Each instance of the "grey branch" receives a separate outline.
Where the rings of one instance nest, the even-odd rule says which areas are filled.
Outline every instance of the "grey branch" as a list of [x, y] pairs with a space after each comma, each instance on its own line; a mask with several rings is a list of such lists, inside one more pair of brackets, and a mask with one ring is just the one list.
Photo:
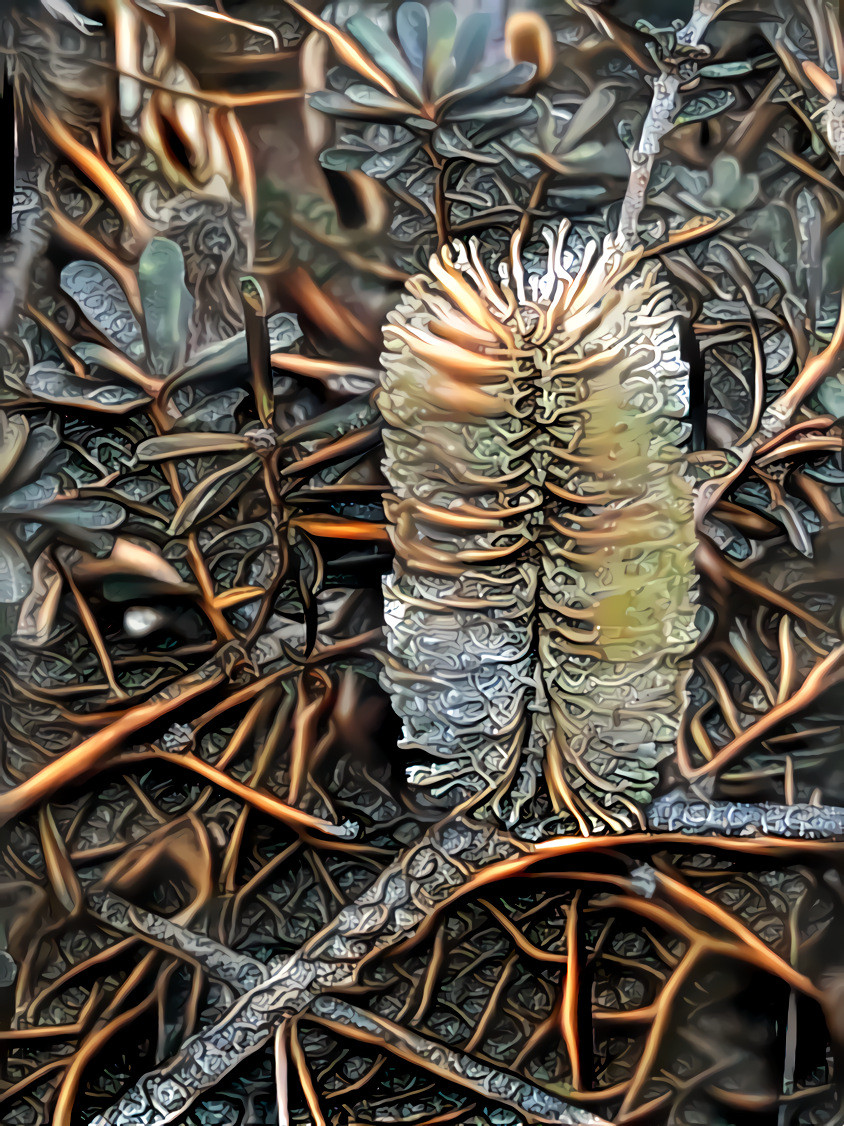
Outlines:
[[[351, 1031], [358, 1039], [385, 1049], [411, 1063], [436, 1073], [440, 1078], [514, 1110], [537, 1122], [582, 1124], [586, 1126], [603, 1126], [604, 1120], [588, 1111], [574, 1107], [539, 1087], [463, 1052], [457, 1051], [338, 998], [319, 996], [308, 1010], [317, 1020], [341, 1032]], [[116, 929], [150, 938], [186, 955], [210, 976], [231, 987], [240, 995], [271, 976], [271, 967], [159, 915], [138, 908], [111, 893], [96, 891], [89, 894], [88, 901], [96, 914]]]
[[142, 935], [181, 952], [202, 968], [209, 976], [228, 986], [239, 996], [268, 978], [270, 971], [264, 963], [234, 951], [224, 945], [157, 914], [144, 910], [109, 892], [94, 890], [87, 895], [88, 905], [98, 917], [115, 929], [125, 933]]
[[[491, 826], [459, 818], [435, 827], [394, 861], [356, 901], [344, 907], [332, 921], [253, 988], [241, 996], [213, 1025], [189, 1039], [168, 1063], [144, 1077], [110, 1109], [93, 1120], [91, 1126], [163, 1126], [176, 1120], [194, 1101], [255, 1052], [267, 1044], [282, 1021], [314, 1006], [319, 995], [355, 985], [362, 963], [399, 941], [411, 938], [430, 912], [455, 894], [483, 870], [496, 863], [530, 855], [533, 846]], [[656, 831], [677, 831], [716, 836], [750, 835], [754, 832], [793, 837], [844, 835], [844, 809], [808, 806], [743, 806], [724, 802], [708, 804], [675, 791], [651, 804], [648, 811], [650, 827]], [[125, 918], [142, 929], [145, 923], [142, 913], [134, 912]], [[178, 945], [176, 925], [165, 921], [171, 939]], [[198, 959], [199, 947], [195, 945], [185, 952]]]
[[[622, 202], [618, 233], [619, 240], [627, 244], [636, 243], [639, 218], [644, 207], [653, 166], [660, 151], [663, 138], [672, 131], [680, 106], [680, 86], [693, 78], [692, 64], [687, 62], [687, 70], [682, 79], [676, 61], [667, 64], [665, 69], [654, 80], [652, 101], [643, 125], [638, 145], [630, 154], [630, 177], [626, 193]], [[696, 57], [704, 60], [710, 52], [701, 41], [720, 6], [715, 0], [697, 0], [692, 16], [686, 25], [676, 32], [676, 42], [689, 58]]]
[[274, 971], [271, 976], [241, 996], [212, 1026], [190, 1038], [165, 1066], [147, 1075], [108, 1111], [94, 1119], [91, 1126], [163, 1126], [176, 1120], [198, 1097], [215, 1086], [231, 1070], [269, 1042], [281, 1022], [311, 1006], [319, 994], [354, 985], [363, 963], [379, 951], [412, 936], [432, 911], [469, 882], [475, 873], [499, 861], [518, 858], [532, 852], [532, 848], [489, 826], [457, 818], [432, 830], [391, 864], [355, 902], [344, 907], [333, 920]]
[[490, 1065], [471, 1055], [451, 1049], [381, 1017], [370, 1014], [343, 1000], [330, 997], [317, 998], [309, 1011], [322, 1022], [341, 1031], [351, 1029], [358, 1033], [358, 1038], [386, 1048], [412, 1064], [436, 1072], [440, 1079], [452, 1082], [482, 1097], [508, 1106], [535, 1122], [582, 1124], [586, 1126], [601, 1126], [605, 1120], [586, 1110], [572, 1106], [550, 1093], [506, 1071]]
[[795, 839], [823, 839], [844, 835], [844, 808], [824, 805], [763, 803], [751, 804], [722, 801], [706, 801], [676, 790], [655, 800], [648, 809], [648, 825], [655, 832], [682, 832], [708, 835], [733, 836], [754, 836], [761, 835]]

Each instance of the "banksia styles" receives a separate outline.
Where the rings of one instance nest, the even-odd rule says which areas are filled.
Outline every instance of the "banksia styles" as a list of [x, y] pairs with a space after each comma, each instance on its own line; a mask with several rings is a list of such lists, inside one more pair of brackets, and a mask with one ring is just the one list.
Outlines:
[[379, 406], [387, 423], [385, 468], [392, 491], [386, 506], [396, 553], [394, 571], [385, 584], [388, 657], [384, 674], [403, 724], [403, 744], [419, 759], [409, 778], [434, 804], [491, 804], [497, 815], [514, 824], [542, 769], [555, 808], [582, 831], [623, 830], [643, 823], [641, 808], [655, 792], [658, 765], [674, 747], [695, 638], [692, 489], [680, 451], [688, 432], [688, 370], [679, 353], [676, 312], [652, 265], [640, 265], [640, 252], [588, 241], [578, 264], [566, 246], [567, 225], [544, 233], [549, 255], [545, 274], [526, 275], [517, 234], [494, 282], [473, 244], [446, 247], [430, 261], [430, 275], [413, 277], [385, 329], [384, 377]]

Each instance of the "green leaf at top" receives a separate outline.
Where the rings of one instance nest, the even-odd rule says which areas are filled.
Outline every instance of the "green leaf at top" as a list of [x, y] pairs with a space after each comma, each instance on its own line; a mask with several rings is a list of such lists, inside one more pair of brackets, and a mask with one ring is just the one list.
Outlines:
[[396, 83], [404, 93], [418, 103], [422, 96], [421, 86], [399, 51], [386, 32], [367, 16], [357, 13], [346, 22], [345, 29], [367, 53], [373, 62]]
[[452, 4], [446, 0], [442, 0], [430, 8], [428, 40], [425, 68], [426, 82], [433, 88], [435, 77], [440, 69], [445, 66], [451, 55], [457, 31], [457, 18]]
[[427, 50], [429, 27], [428, 12], [424, 5], [413, 0], [409, 0], [400, 6], [396, 18], [396, 31], [404, 54], [412, 66], [421, 71], [424, 67]]
[[491, 22], [489, 15], [483, 12], [474, 12], [460, 23], [455, 38], [451, 56], [438, 72], [434, 80], [433, 94], [436, 99], [442, 96], [449, 90], [459, 88], [482, 61], [489, 33]]

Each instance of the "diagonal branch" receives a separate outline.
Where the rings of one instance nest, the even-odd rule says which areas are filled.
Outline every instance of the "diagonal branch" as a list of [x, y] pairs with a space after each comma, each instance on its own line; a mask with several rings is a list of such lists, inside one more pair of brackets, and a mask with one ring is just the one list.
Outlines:
[[[577, 1124], [581, 1126], [604, 1126], [604, 1120], [590, 1112], [570, 1105], [555, 1095], [504, 1070], [490, 1065], [468, 1053], [455, 1050], [341, 999], [326, 996], [315, 999], [306, 1015], [335, 1033], [383, 1049], [411, 1064], [433, 1073], [442, 1081], [452, 1083], [486, 1099], [494, 1100], [537, 1122]], [[89, 892], [88, 900], [98, 916], [120, 931], [137, 934], [185, 955], [213, 978], [231, 987], [240, 995], [259, 982], [266, 982], [272, 970], [263, 963], [158, 915], [138, 908], [109, 892]]]
[[[211, 1026], [186, 1041], [175, 1056], [161, 1068], [146, 1075], [112, 1107], [92, 1120], [92, 1126], [164, 1126], [179, 1119], [189, 1106], [255, 1052], [267, 1045], [283, 1022], [312, 1007], [319, 995], [355, 986], [363, 967], [386, 951], [415, 941], [439, 916], [442, 909], [461, 896], [521, 872], [542, 860], [617, 848], [619, 835], [560, 837], [531, 844], [488, 825], [457, 816], [431, 829], [422, 839], [405, 850], [356, 901], [345, 906], [332, 921], [279, 966], [268, 979], [242, 996]], [[791, 844], [783, 839], [721, 839], [718, 846], [739, 849], [744, 853], [779, 854], [783, 848], [812, 848], [809, 840]], [[660, 843], [677, 837], [631, 832], [622, 838], [629, 845]], [[680, 838], [683, 843], [708, 842], [706, 836]]]

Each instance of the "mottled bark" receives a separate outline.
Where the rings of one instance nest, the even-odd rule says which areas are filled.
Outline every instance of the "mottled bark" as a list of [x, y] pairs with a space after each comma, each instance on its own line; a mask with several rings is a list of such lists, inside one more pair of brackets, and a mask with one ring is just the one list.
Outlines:
[[[177, 1120], [184, 1110], [218, 1083], [222, 1077], [268, 1043], [284, 1020], [313, 1008], [321, 994], [354, 986], [364, 965], [398, 943], [412, 938], [433, 912], [469, 888], [496, 881], [550, 854], [552, 842], [545, 840], [539, 848], [487, 825], [461, 818], [441, 824], [400, 855], [356, 901], [344, 907], [332, 921], [261, 982], [238, 998], [216, 1022], [185, 1042], [177, 1054], [161, 1068], [147, 1075], [108, 1110], [94, 1119], [91, 1126], [163, 1126]], [[144, 914], [112, 903], [112, 917], [141, 931], [152, 925], [159, 936], [165, 934], [198, 961], [206, 953], [218, 966], [226, 948], [200, 940], [182, 938], [172, 924], [153, 922]], [[699, 818], [698, 805], [674, 793], [650, 806], [653, 825], [664, 831], [670, 818], [673, 829], [692, 833]], [[696, 830], [703, 835], [747, 835], [748, 821], [721, 809]], [[576, 855], [625, 839], [614, 836], [562, 838], [558, 843], [559, 851]], [[804, 820], [781, 806], [781, 823], [788, 836], [799, 838]], [[844, 810], [821, 811], [827, 827], [844, 835]], [[757, 822], [763, 824], [760, 807], [744, 807]], [[243, 962], [246, 975], [255, 972], [256, 962]]]
[[655, 831], [698, 833], [729, 836], [749, 836], [762, 835], [795, 839], [826, 839], [844, 835], [844, 809], [828, 805], [761, 803], [755, 804], [724, 801], [705, 801], [677, 790], [655, 799], [648, 808], [648, 825]]
[[[454, 1050], [415, 1031], [406, 1029], [379, 1015], [367, 1012], [343, 999], [325, 996], [314, 999], [306, 1013], [336, 1032], [389, 1051], [407, 1062], [432, 1072], [442, 1081], [454, 1084], [482, 1097], [513, 1109], [527, 1117], [529, 1121], [600, 1126], [604, 1120], [588, 1111], [576, 1107], [507, 1071], [490, 1065], [469, 1053]], [[185, 954], [212, 978], [232, 988], [239, 995], [273, 975], [271, 967], [167, 919], [135, 907], [111, 893], [91, 892], [87, 899], [102, 919], [123, 932], [142, 935]]]

